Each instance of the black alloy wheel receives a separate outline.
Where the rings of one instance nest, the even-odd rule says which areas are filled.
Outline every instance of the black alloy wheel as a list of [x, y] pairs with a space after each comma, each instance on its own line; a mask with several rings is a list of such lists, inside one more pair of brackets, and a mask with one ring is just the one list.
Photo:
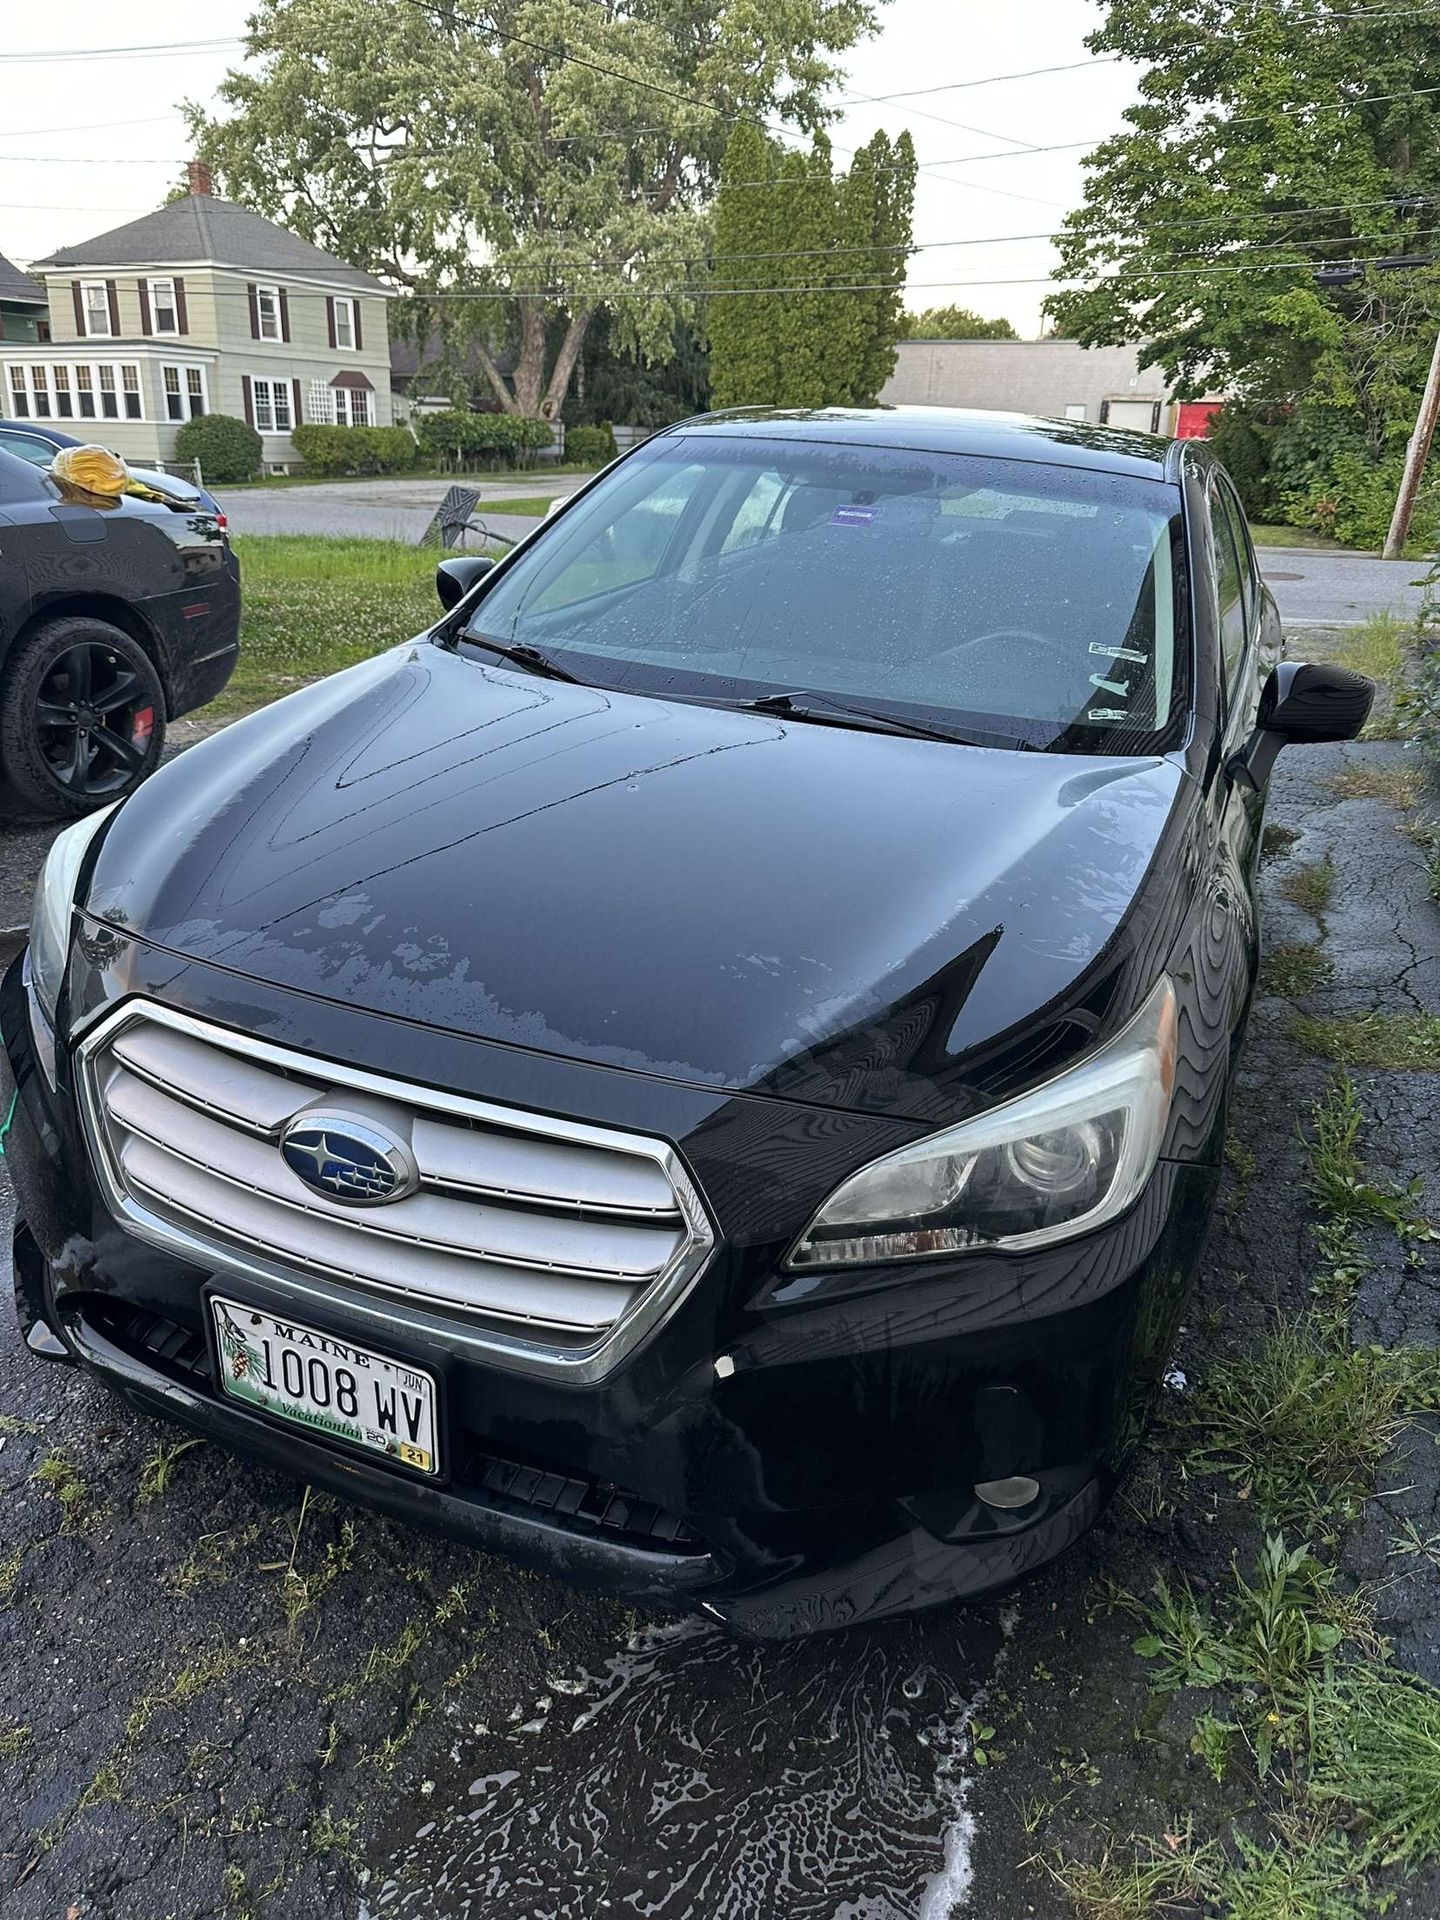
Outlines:
[[158, 763], [165, 718], [163, 690], [151, 660], [129, 636], [99, 620], [79, 617], [57, 620], [32, 635], [8, 670], [0, 703], [0, 750], [5, 776], [4, 794], [15, 811], [78, 815], [124, 796]]

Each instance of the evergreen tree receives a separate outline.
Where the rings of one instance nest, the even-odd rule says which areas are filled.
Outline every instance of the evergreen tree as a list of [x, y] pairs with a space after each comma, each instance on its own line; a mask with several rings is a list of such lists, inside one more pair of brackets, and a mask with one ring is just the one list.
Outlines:
[[745, 120], [736, 125], [726, 146], [715, 210], [715, 290], [706, 301], [711, 363], [711, 398], [714, 408], [771, 403], [776, 390], [778, 361], [774, 324], [777, 302], [772, 295], [737, 291], [777, 284], [766, 277], [781, 263], [761, 257], [771, 251], [772, 195], [758, 183], [769, 179], [779, 151], [758, 126]]

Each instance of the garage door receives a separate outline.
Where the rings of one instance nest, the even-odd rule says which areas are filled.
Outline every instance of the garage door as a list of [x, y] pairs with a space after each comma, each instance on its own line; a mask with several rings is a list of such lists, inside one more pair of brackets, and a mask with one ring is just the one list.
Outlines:
[[1148, 432], [1158, 431], [1160, 406], [1158, 402], [1149, 400], [1115, 399], [1106, 402], [1102, 410], [1102, 420], [1112, 426]]

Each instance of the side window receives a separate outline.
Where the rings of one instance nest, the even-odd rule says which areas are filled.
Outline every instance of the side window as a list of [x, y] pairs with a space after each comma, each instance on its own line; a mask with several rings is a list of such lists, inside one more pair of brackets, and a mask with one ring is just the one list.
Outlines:
[[1244, 512], [1234, 488], [1225, 478], [1218, 481], [1219, 492], [1230, 527], [1241, 566], [1247, 615], [1253, 617], [1258, 599], [1258, 572]]
[[721, 554], [758, 544], [779, 531], [781, 505], [791, 490], [776, 472], [759, 474], [740, 503], [721, 547]]
[[1208, 495], [1217, 577], [1220, 635], [1227, 687], [1233, 688], [1244, 656], [1248, 621], [1246, 568], [1236, 543], [1235, 531], [1226, 512], [1219, 489], [1213, 484]]

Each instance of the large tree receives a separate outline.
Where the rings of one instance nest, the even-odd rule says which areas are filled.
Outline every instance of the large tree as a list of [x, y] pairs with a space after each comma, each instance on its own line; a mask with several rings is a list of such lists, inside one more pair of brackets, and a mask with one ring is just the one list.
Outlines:
[[1365, 6], [1302, 0], [1106, 0], [1103, 23], [1087, 44], [1143, 63], [1138, 102], [1124, 113], [1128, 128], [1093, 151], [1082, 205], [1064, 222], [1059, 276], [1079, 283], [1048, 302], [1063, 331], [1087, 344], [1136, 342], [1188, 392], [1229, 392], [1273, 440], [1274, 505], [1302, 518], [1355, 504], [1367, 466], [1380, 476], [1353, 528], [1371, 538], [1411, 423], [1440, 312], [1440, 167], [1440, 43], [1435, 9], [1417, 10], [1413, 0], [1365, 0]]
[[944, 340], [997, 339], [1014, 341], [1018, 336], [1011, 322], [1003, 317], [987, 318], [972, 310], [958, 305], [948, 305], [907, 312], [902, 316], [902, 338]]
[[760, 404], [788, 407], [872, 403], [891, 371], [903, 322], [902, 296], [911, 237], [916, 158], [907, 132], [892, 143], [882, 131], [854, 155], [848, 173], [835, 176], [829, 142], [820, 135], [809, 154], [785, 149], [753, 126], [738, 126], [727, 147], [716, 206], [713, 278], [706, 302], [713, 402], [716, 406]]
[[[623, 339], [661, 359], [671, 350], [676, 320], [689, 321], [708, 243], [707, 207], [728, 135], [738, 122], [777, 121], [809, 133], [822, 126], [839, 56], [874, 26], [875, 0], [387, 0], [261, 0], [247, 30], [246, 64], [225, 78], [218, 117], [190, 107], [191, 130], [225, 191], [414, 295], [411, 325], [441, 327], [478, 355], [500, 406], [552, 418], [559, 410], [595, 311], [609, 305]], [[556, 349], [547, 352], [548, 325], [562, 309], [567, 317]], [[514, 350], [513, 392], [500, 367], [506, 346]]]

